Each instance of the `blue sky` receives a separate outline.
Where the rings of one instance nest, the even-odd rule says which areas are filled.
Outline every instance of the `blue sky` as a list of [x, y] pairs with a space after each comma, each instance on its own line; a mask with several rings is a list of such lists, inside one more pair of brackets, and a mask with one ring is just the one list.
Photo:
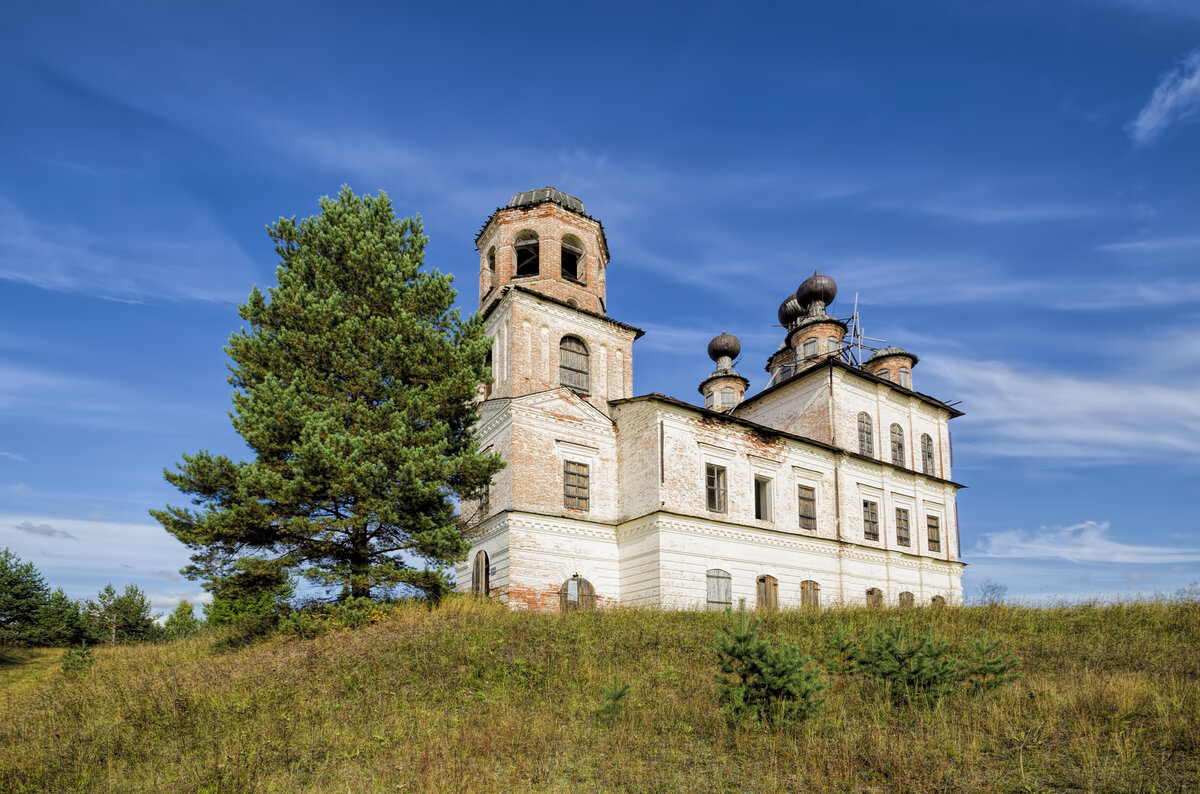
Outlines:
[[103, 3], [28, 4], [8, 10], [0, 32], [0, 541], [78, 598], [108, 583], [137, 582], [163, 611], [202, 591], [177, 575], [187, 551], [150, 520], [146, 509], [180, 501], [161, 471], [201, 447], [241, 458], [245, 449], [229, 425], [224, 343], [241, 325], [234, 309], [254, 285], [271, 286], [276, 261], [264, 226], [280, 216], [311, 216], [322, 194], [387, 191], [401, 215], [421, 213], [431, 240], [426, 263], [456, 276], [466, 310], [477, 305], [475, 233], [491, 211], [518, 191], [551, 184], [579, 197], [605, 225], [610, 245], [609, 314], [649, 331], [635, 346], [635, 388], [697, 400], [696, 383], [710, 371], [706, 341], [724, 329], [743, 339], [742, 370], [762, 389], [765, 357], [780, 343], [776, 307], [816, 267], [840, 283], [835, 314], [849, 315], [856, 292], [866, 332], [920, 354], [914, 385], [967, 411], [953, 426], [968, 596], [988, 577], [1022, 600], [1168, 593], [1200, 578], [1200, 189], [1200, 4], [1189, 0], [842, 2], [780, 4], [401, 4]]

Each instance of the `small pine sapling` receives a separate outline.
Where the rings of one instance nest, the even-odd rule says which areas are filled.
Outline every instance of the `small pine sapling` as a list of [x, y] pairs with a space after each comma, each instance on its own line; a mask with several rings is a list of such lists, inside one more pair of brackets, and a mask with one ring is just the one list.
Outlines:
[[597, 711], [597, 717], [600, 721], [611, 725], [620, 715], [624, 706], [624, 701], [631, 691], [631, 684], [622, 681], [614, 674], [611, 684], [607, 686], [601, 686], [601, 692], [604, 699]]
[[911, 625], [901, 626], [890, 620], [887, 628], [874, 631], [859, 640], [857, 646], [850, 652], [857, 670], [874, 676], [883, 682], [894, 705], [903, 705], [918, 702], [935, 703], [955, 690], [955, 685], [961, 680], [961, 666], [958, 660], [950, 654], [950, 643], [934, 639], [929, 630], [918, 634]]
[[64, 673], [69, 674], [80, 673], [90, 669], [93, 663], [93, 650], [87, 646], [86, 641], [81, 641], [80, 646], [69, 648], [61, 655], [61, 668]]
[[1018, 662], [1011, 652], [1002, 650], [1002, 639], [988, 644], [986, 637], [981, 635], [977, 638], [969, 638], [960, 650], [963, 678], [970, 686], [973, 693], [995, 688], [1022, 678], [1023, 672], [1016, 670]]

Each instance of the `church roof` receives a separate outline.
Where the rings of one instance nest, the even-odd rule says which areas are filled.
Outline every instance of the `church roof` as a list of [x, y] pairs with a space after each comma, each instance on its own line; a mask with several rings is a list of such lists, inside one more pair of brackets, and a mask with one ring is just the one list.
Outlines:
[[580, 215], [586, 215], [583, 202], [579, 199], [551, 186], [522, 192], [513, 196], [507, 204], [506, 208], [533, 206], [544, 203], [554, 203]]
[[544, 294], [538, 291], [517, 285], [506, 285], [499, 288], [495, 298], [481, 311], [481, 316], [485, 318], [490, 315], [506, 294], [511, 291], [529, 295], [550, 303], [565, 307], [635, 333], [635, 341], [647, 332], [637, 327], [614, 319], [605, 315], [590, 311]]

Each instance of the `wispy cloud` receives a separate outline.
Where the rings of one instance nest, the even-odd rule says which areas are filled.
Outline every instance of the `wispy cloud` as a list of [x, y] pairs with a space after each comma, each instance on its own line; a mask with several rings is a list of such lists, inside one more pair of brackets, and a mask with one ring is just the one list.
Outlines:
[[1078, 563], [1164, 564], [1200, 562], [1200, 548], [1175, 546], [1158, 546], [1123, 543], [1110, 537], [1110, 526], [1108, 522], [1085, 521], [1081, 523], [1063, 527], [1044, 527], [1031, 531], [1015, 529], [983, 534], [971, 555], [980, 557], [1043, 560], [1062, 560]]
[[24, 521], [13, 526], [13, 528], [26, 533], [43, 537], [62, 537], [75, 540], [75, 536], [64, 530], [55, 527], [48, 523], [34, 523], [30, 521]]
[[1147, 145], [1159, 137], [1170, 125], [1194, 117], [1200, 109], [1200, 49], [1189, 54], [1179, 64], [1164, 75], [1148, 101], [1135, 120], [1128, 125], [1127, 130], [1137, 145]]
[[1185, 251], [1192, 251], [1200, 249], [1200, 236], [1172, 236], [1110, 243], [1096, 246], [1097, 251], [1116, 253], [1127, 253], [1139, 255], [1149, 253]]
[[1014, 367], [1008, 363], [931, 355], [921, 363], [926, 375], [939, 381], [936, 391], [963, 401], [968, 412], [957, 434], [988, 455], [1037, 459], [1063, 459], [1078, 463], [1113, 463], [1170, 457], [1178, 464], [1200, 462], [1200, 382], [1193, 371], [1169, 379], [1136, 373], [1093, 379]]
[[16, 462], [25, 462], [25, 458], [18, 454], [1, 450], [0, 451], [0, 458], [6, 458], [12, 460]]

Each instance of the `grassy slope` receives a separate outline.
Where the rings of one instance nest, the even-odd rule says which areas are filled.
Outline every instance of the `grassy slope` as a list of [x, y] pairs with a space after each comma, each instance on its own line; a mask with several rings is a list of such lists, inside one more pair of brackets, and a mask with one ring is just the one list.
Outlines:
[[[823, 715], [791, 731], [731, 730], [715, 708], [711, 638], [723, 615], [622, 610], [562, 617], [510, 613], [485, 603], [457, 599], [433, 612], [410, 606], [363, 630], [332, 632], [312, 641], [277, 639], [236, 652], [219, 652], [206, 636], [170, 645], [99, 649], [93, 671], [73, 679], [54, 672], [45, 682], [0, 692], [0, 788], [7, 790], [171, 791], [580, 790], [1044, 790], [1155, 791], [1192, 790], [1200, 781], [1200, 608], [1197, 604], [1139, 604], [1042, 610], [1002, 607], [909, 611], [794, 612], [768, 616], [766, 626], [814, 649], [838, 620], [858, 629], [898, 616], [932, 624], [936, 633], [955, 642], [986, 628], [1019, 654], [1026, 678], [980, 699], [952, 698], [936, 708], [893, 709], [863, 681], [834, 679]], [[594, 721], [600, 688], [615, 673], [634, 685], [623, 716], [610, 728]]]

